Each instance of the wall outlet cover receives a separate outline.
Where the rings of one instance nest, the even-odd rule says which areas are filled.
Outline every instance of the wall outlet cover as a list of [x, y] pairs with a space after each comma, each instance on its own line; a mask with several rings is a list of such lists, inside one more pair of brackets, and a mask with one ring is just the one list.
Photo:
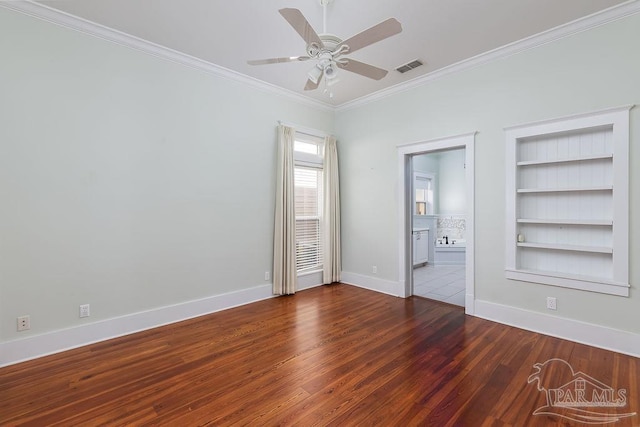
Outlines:
[[24, 315], [26, 316], [21, 316], [17, 318], [17, 331], [22, 331], [31, 329], [30, 328], [30, 316], [28, 315]]
[[547, 309], [554, 310], [558, 309], [557, 308], [557, 301], [555, 297], [547, 297]]
[[80, 318], [89, 317], [90, 315], [90, 305], [88, 304], [82, 304], [84, 305], [80, 305], [79, 312], [79, 316]]

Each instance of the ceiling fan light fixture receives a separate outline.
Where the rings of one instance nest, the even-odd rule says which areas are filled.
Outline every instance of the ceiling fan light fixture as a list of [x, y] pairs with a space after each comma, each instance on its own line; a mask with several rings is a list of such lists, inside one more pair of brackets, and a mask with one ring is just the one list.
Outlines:
[[337, 76], [337, 70], [335, 66], [331, 63], [330, 63], [324, 67], [324, 73], [328, 81], [336, 78]]
[[310, 81], [311, 81], [315, 84], [318, 84], [318, 82], [323, 72], [322, 68], [316, 65], [309, 71], [307, 75]]

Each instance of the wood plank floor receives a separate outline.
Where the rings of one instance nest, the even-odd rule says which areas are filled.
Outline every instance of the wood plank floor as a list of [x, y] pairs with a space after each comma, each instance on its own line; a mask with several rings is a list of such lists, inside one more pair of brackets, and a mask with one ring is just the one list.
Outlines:
[[[401, 299], [338, 283], [303, 291], [295, 295], [267, 300], [0, 369], [0, 425], [66, 426], [77, 425], [286, 425], [511, 426], [584, 425], [557, 415], [532, 415], [535, 410], [546, 405], [546, 394], [526, 379], [535, 372], [533, 365], [556, 357], [569, 363], [575, 372], [581, 371], [615, 390], [624, 389], [627, 401], [624, 407], [590, 409], [601, 417], [640, 412], [640, 359], [569, 342], [466, 316], [461, 308], [416, 297]], [[607, 426], [639, 426], [640, 416], [634, 414]], [[554, 377], [560, 387], [558, 371], [540, 381], [549, 391]]]

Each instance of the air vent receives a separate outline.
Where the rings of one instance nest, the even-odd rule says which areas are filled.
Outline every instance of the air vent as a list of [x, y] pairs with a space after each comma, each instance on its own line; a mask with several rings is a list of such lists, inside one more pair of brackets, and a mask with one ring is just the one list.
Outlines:
[[423, 65], [423, 64], [424, 63], [419, 60], [415, 60], [413, 61], [396, 68], [396, 72], [397, 71], [401, 73], [406, 73], [406, 72], [416, 68]]

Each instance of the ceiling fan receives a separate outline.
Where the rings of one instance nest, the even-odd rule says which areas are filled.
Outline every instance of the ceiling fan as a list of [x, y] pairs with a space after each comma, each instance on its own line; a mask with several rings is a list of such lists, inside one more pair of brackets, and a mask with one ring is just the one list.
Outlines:
[[283, 8], [278, 11], [284, 18], [306, 42], [306, 55], [289, 57], [284, 57], [246, 61], [250, 65], [259, 65], [311, 60], [315, 60], [316, 64], [307, 74], [308, 79], [304, 88], [306, 90], [312, 90], [317, 89], [324, 75], [328, 87], [337, 82], [337, 68], [342, 69], [376, 80], [382, 79], [388, 71], [344, 56], [401, 32], [402, 28], [400, 23], [394, 18], [390, 18], [343, 41], [336, 36], [326, 32], [326, 7], [334, 0], [319, 0], [323, 8], [323, 33], [318, 35], [299, 9]]

